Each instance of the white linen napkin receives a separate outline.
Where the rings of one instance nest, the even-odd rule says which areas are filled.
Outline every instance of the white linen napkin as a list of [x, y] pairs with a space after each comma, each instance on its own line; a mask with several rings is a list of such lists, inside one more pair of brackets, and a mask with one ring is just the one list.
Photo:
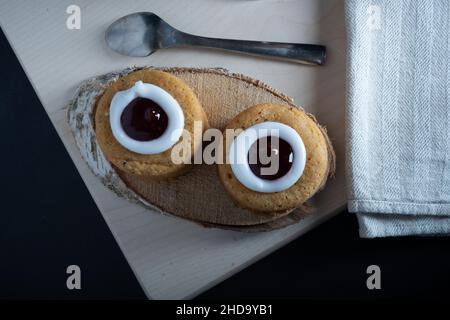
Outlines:
[[347, 120], [347, 159], [348, 211], [357, 213], [361, 237], [382, 237], [386, 236], [450, 234], [450, 27], [450, 0], [346, 0], [346, 19], [348, 39]]

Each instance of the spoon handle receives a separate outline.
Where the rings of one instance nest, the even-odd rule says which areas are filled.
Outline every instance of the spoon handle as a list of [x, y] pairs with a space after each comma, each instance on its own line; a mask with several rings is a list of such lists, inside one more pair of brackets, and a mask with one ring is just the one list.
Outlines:
[[240, 40], [222, 39], [202, 37], [181, 32], [177, 36], [176, 45], [198, 46], [208, 48], [220, 49], [230, 51], [248, 54], [273, 57], [280, 59], [287, 60], [304, 64], [315, 65], [322, 65], [325, 63], [326, 55], [326, 47], [321, 45], [284, 43]]

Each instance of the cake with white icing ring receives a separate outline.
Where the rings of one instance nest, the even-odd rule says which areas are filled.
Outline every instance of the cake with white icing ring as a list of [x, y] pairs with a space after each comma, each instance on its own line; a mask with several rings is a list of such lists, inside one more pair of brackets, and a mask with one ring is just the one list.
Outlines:
[[[243, 185], [252, 190], [263, 193], [268, 193], [279, 192], [288, 189], [299, 180], [304, 170], [306, 159], [306, 150], [300, 135], [291, 127], [279, 122], [267, 121], [251, 126], [237, 136], [231, 143], [229, 150], [230, 165], [234, 175]], [[267, 166], [259, 159], [259, 152], [265, 152], [267, 157]], [[273, 155], [272, 170], [269, 164], [271, 155]]]
[[[191, 160], [183, 158], [179, 161], [174, 161], [172, 149], [181, 141], [184, 129], [187, 135], [194, 136], [194, 125], [200, 126], [202, 133], [209, 125], [203, 109], [196, 95], [185, 82], [171, 74], [158, 70], [144, 69], [129, 74], [116, 80], [108, 85], [96, 105], [97, 109], [95, 114], [96, 134], [99, 145], [108, 161], [119, 170], [154, 180], [172, 178], [184, 173], [190, 166]], [[201, 146], [190, 139], [189, 146], [190, 153], [183, 156], [192, 158]]]
[[329, 151], [327, 138], [314, 119], [299, 108], [284, 105], [270, 104], [261, 104], [246, 109], [229, 122], [224, 130], [236, 130], [235, 136], [225, 143], [223, 149], [227, 162], [218, 165], [218, 174], [223, 186], [231, 198], [238, 207], [261, 213], [269, 213], [293, 210], [301, 205], [316, 193], [325, 183], [330, 171], [330, 165], [333, 161], [332, 156]]

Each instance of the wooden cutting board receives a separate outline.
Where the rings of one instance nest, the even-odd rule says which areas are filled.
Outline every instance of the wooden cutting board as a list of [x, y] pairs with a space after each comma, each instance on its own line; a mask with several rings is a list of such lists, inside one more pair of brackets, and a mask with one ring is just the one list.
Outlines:
[[[342, 210], [346, 204], [344, 165], [345, 149], [345, 84], [346, 48], [343, 0], [310, 1], [262, 1], [160, 0], [108, 1], [76, 0], [81, 9], [82, 19], [81, 30], [68, 30], [65, 24], [67, 7], [74, 3], [70, 1], [41, 0], [37, 1], [0, 1], [0, 24], [82, 178], [139, 282], [150, 299], [184, 299], [193, 297], [316, 227]], [[328, 130], [337, 154], [337, 176], [328, 182], [326, 188], [311, 200], [317, 210], [291, 226], [269, 232], [248, 233], [202, 227], [186, 220], [150, 213], [148, 209], [119, 197], [104, 186], [88, 167], [80, 152], [66, 119], [67, 111], [64, 107], [82, 81], [95, 76], [128, 67], [144, 65], [198, 67], [208, 68], [219, 66], [263, 80], [292, 97], [308, 111], [313, 113]], [[204, 36], [269, 41], [320, 43], [327, 46], [327, 63], [320, 67], [308, 67], [267, 59], [260, 59], [244, 55], [235, 55], [212, 50], [176, 49], [162, 50], [146, 58], [123, 57], [109, 50], [104, 42], [104, 33], [109, 24], [124, 15], [141, 11], [153, 11], [179, 29]]]
[[[187, 174], [168, 181], [151, 181], [119, 170], [108, 163], [98, 145], [95, 136], [95, 104], [107, 83], [136, 69], [129, 68], [121, 71], [100, 76], [82, 83], [77, 92], [75, 98], [70, 101], [68, 108], [68, 121], [81, 152], [94, 174], [100, 177], [103, 183], [121, 196], [163, 213], [170, 214], [210, 226], [245, 231], [265, 231], [283, 227], [296, 222], [307, 214], [315, 211], [305, 205], [295, 210], [270, 214], [260, 214], [236, 207], [226, 193], [218, 178], [215, 165], [196, 165]], [[274, 103], [295, 106], [292, 99], [258, 80], [239, 74], [234, 74], [219, 68], [157, 68], [173, 74], [182, 79], [194, 90], [207, 114], [211, 127], [222, 130], [231, 119], [250, 106], [263, 103]], [[334, 174], [334, 156], [330, 143], [331, 166], [330, 171]]]

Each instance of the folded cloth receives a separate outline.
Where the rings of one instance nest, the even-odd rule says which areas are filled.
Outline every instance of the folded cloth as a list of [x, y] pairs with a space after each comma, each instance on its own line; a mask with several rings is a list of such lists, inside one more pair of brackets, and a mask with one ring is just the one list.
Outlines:
[[450, 231], [450, 0], [346, 0], [346, 21], [348, 38], [347, 111], [347, 158], [348, 210], [357, 214], [361, 238], [409, 235], [448, 235]]

